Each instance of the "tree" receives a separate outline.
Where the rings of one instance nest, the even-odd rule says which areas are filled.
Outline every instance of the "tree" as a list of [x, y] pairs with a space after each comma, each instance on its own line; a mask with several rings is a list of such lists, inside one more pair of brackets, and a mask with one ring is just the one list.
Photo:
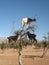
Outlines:
[[[19, 40], [20, 40], [18, 48], [18, 55], [19, 53], [18, 57], [19, 65], [23, 65], [22, 60], [22, 53], [23, 45], [22, 41], [23, 43], [22, 37], [26, 35], [27, 31], [30, 30], [34, 31], [34, 27], [30, 25], [31, 26], [27, 26], [29, 27], [25, 29], [25, 31], [20, 30], [16, 31], [15, 30], [15, 34], [19, 34]], [[28, 43], [27, 42], [27, 44], [28, 44]]]
[[19, 34], [19, 40], [20, 40], [18, 44], [19, 44], [18, 47], [18, 61], [19, 65], [23, 65], [22, 62], [21, 57], [22, 59], [22, 52], [21, 54], [22, 48], [22, 36], [21, 38], [22, 34], [22, 32], [23, 31], [19, 30], [14, 32], [15, 34]]
[[44, 39], [42, 43], [43, 45], [43, 51], [42, 58], [44, 56], [47, 50], [46, 51], [47, 43], [47, 37], [45, 36], [43, 36]]
[[[33, 22], [29, 23], [28, 21], [29, 24], [27, 28], [24, 29], [26, 30], [19, 30], [14, 32], [15, 34], [19, 34], [19, 39], [20, 41], [18, 47], [18, 53], [19, 53], [18, 57], [19, 65], [23, 65], [21, 58], [22, 60], [22, 52], [21, 54], [23, 47], [23, 42], [22, 44], [23, 40], [22, 42], [22, 37], [26, 35], [27, 31], [31, 31], [30, 30], [34, 32], [35, 28], [34, 29], [34, 25], [30, 24]], [[27, 24], [27, 23], [26, 22], [26, 24]], [[27, 44], [28, 44], [28, 43], [27, 42]]]

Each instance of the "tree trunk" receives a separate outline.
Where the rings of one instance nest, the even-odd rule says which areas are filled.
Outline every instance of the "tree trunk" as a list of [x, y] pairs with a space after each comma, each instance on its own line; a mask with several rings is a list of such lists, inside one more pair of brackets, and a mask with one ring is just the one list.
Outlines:
[[19, 61], [19, 65], [23, 65], [22, 62], [22, 55], [20, 50], [19, 49], [18, 61]]
[[21, 54], [22, 50], [22, 40], [20, 35], [20, 40], [19, 47], [18, 54], [19, 52], [18, 59], [19, 65], [23, 65], [22, 62], [22, 52]]

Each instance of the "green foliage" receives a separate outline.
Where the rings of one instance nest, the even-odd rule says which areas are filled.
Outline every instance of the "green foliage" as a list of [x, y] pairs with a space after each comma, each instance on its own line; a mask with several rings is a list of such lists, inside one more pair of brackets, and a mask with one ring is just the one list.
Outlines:
[[20, 35], [22, 31], [20, 30], [16, 31], [14, 31], [14, 34], [19, 34]]
[[47, 42], [46, 41], [42, 41], [42, 45], [43, 47], [47, 47]]
[[28, 44], [28, 42], [23, 42], [22, 46], [23, 44], [23, 47], [26, 47]]
[[8, 48], [18, 49], [18, 44], [14, 43], [10, 43], [9, 45], [8, 43]]
[[15, 44], [11, 43], [9, 44], [9, 48], [13, 48], [13, 45]]
[[34, 25], [29, 25], [31, 26], [27, 26], [29, 27], [25, 30], [27, 31], [28, 30], [32, 30], [34, 33], [35, 28]]
[[41, 44], [39, 43], [34, 43], [35, 47], [37, 48], [41, 48]]
[[0, 46], [1, 49], [5, 49], [6, 47], [4, 43], [3, 42]]
[[47, 42], [47, 46], [49, 49], [49, 42]]
[[5, 47], [6, 49], [6, 44], [4, 43], [2, 43], [1, 45], [0, 43], [0, 47], [2, 51], [3, 54], [4, 52]]
[[14, 44], [13, 48], [16, 49], [18, 49], [18, 45], [16, 44]]

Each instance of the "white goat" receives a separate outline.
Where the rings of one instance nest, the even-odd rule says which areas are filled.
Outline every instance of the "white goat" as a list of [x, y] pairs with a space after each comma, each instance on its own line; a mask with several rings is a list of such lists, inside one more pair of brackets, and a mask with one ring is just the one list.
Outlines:
[[22, 29], [23, 30], [25, 24], [30, 24], [30, 22], [35, 22], [37, 20], [35, 18], [31, 19], [32, 18], [23, 18], [21, 23]]

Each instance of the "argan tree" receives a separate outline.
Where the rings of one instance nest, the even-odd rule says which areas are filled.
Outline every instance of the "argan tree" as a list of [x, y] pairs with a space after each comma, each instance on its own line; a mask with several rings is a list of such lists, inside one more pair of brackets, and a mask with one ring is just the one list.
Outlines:
[[[23, 27], [22, 27], [22, 30], [19, 30], [15, 32], [16, 35], [18, 33], [19, 34], [19, 40], [21, 40], [19, 41], [19, 46], [18, 46], [18, 54], [20, 54], [18, 55], [18, 63], [19, 63], [19, 65], [23, 65], [23, 63], [22, 63], [22, 49], [23, 49], [23, 43], [22, 43], [22, 38], [23, 36], [26, 36], [27, 31], [30, 31], [30, 30], [34, 32], [34, 26], [31, 23], [32, 23], [32, 21], [36, 21], [36, 19], [31, 19], [29, 18], [29, 19], [27, 18], [28, 20], [24, 20], [24, 22], [22, 21], [23, 23], [22, 23], [22, 26], [23, 24], [29, 24], [28, 27], [24, 30]], [[25, 22], [26, 21], [26, 23]], [[26, 18], [25, 18], [26, 19]], [[31, 22], [30, 21], [31, 21]]]
[[[19, 36], [19, 41], [18, 50], [18, 55], [19, 53], [18, 58], [19, 65], [23, 65], [22, 60], [22, 53], [23, 45], [23, 41], [22, 37], [25, 36], [28, 30], [33, 30], [34, 28], [30, 26], [31, 27], [26, 28], [25, 32], [21, 30], [15, 32], [16, 35], [18, 32]], [[24, 45], [25, 45], [25, 44], [24, 43]]]

